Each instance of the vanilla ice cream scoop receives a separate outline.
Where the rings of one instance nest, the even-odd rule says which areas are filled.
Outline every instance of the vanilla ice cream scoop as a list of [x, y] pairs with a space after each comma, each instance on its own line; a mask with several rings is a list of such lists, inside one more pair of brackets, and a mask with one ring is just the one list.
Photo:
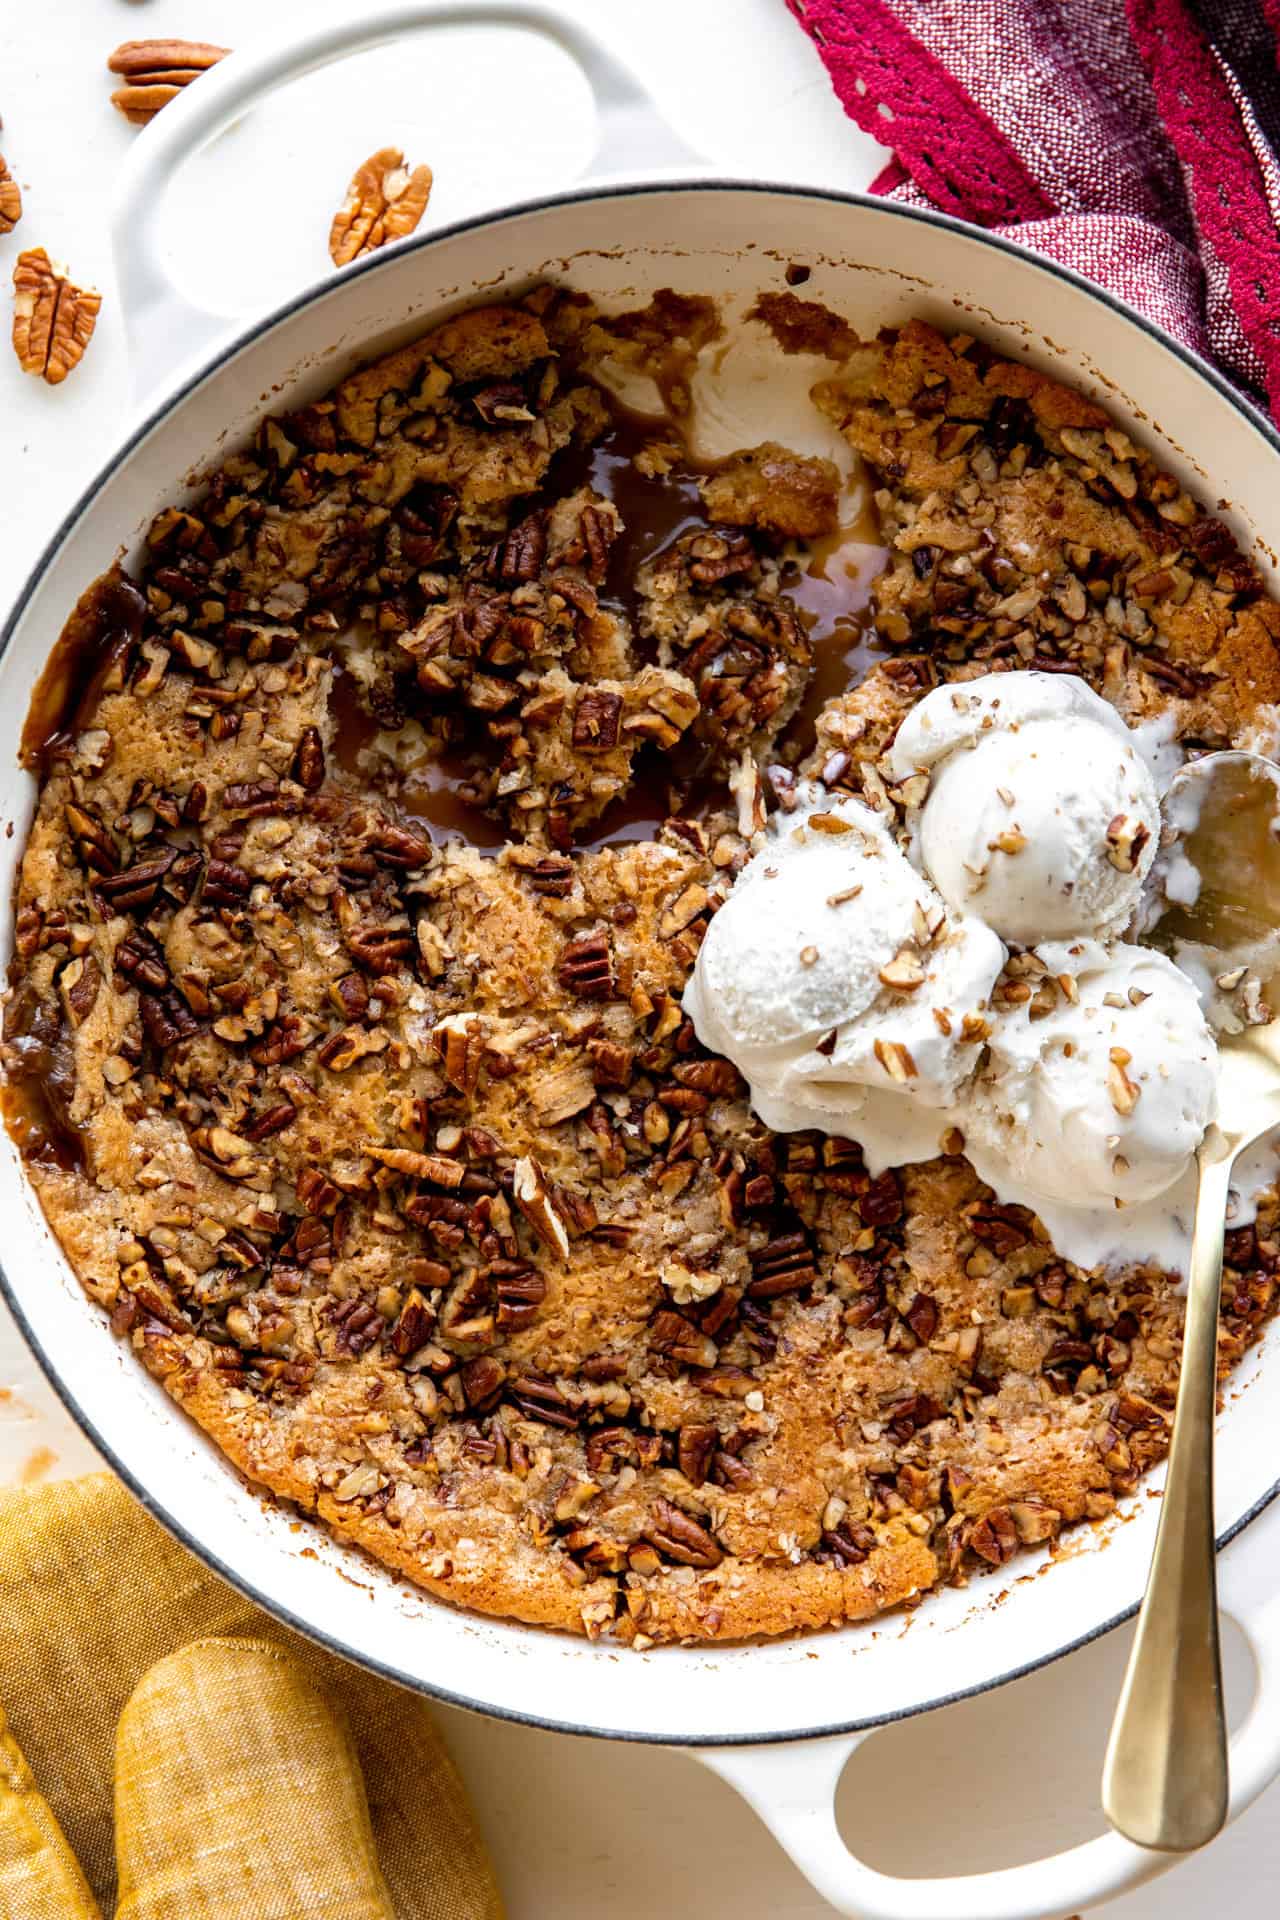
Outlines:
[[935, 689], [906, 717], [889, 755], [892, 773], [899, 782], [926, 771], [931, 782], [916, 825], [916, 856], [950, 908], [978, 915], [1003, 939], [1019, 945], [1080, 935], [1108, 938], [1121, 934], [1132, 917], [1160, 838], [1159, 801], [1151, 774], [1121, 717], [1079, 678], [1027, 671], [995, 674]]
[[1128, 944], [1085, 941], [1037, 948], [1052, 1005], [1046, 1013], [1042, 994], [999, 1014], [962, 1120], [966, 1156], [1002, 1200], [1028, 1205], [1040, 1216], [1059, 1250], [1083, 1265], [1119, 1254], [1161, 1256], [1170, 1243], [1170, 1194], [1191, 1171], [1195, 1152], [1215, 1115], [1218, 1069], [1216, 1046], [1193, 983], [1164, 955]]
[[732, 1059], [750, 1083], [753, 1106], [777, 1131], [813, 1127], [857, 1137], [872, 1170], [934, 1156], [946, 1123], [938, 1117], [974, 1070], [981, 1043], [981, 1012], [1005, 958], [1002, 942], [981, 924], [948, 915], [932, 886], [909, 864], [879, 816], [851, 798], [807, 791], [800, 811], [781, 817], [765, 846], [749, 863], [708, 929], [683, 1002], [703, 1045]]

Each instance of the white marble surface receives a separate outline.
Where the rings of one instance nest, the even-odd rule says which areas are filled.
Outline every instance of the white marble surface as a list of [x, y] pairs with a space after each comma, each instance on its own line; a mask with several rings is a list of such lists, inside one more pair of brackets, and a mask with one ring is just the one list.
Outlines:
[[[452, 28], [303, 82], [242, 123], [190, 168], [172, 194], [171, 236], [192, 286], [222, 309], [249, 313], [327, 269], [326, 224], [355, 161], [392, 139], [437, 170], [430, 220], [440, 221], [564, 181], [589, 151], [590, 113], [580, 76], [546, 44], [488, 28]], [[113, 176], [135, 133], [109, 107], [105, 54], [124, 38], [172, 34], [243, 46], [264, 23], [315, 16], [309, 0], [43, 0], [31, 7], [0, 5], [0, 145], [23, 187], [28, 212], [18, 234], [0, 243], [0, 276], [22, 244], [41, 244], [104, 292], [103, 314], [87, 361], [61, 390], [24, 379], [0, 346], [0, 610], [6, 608], [59, 518], [130, 419], [132, 390], [107, 238]], [[829, 1913], [734, 1794], [689, 1758], [636, 1747], [572, 1740], [441, 1709], [439, 1719], [471, 1786], [514, 1920], [594, 1920], [606, 1904], [616, 1920], [663, 1914], [813, 1920]], [[1124, 1653], [1122, 1633], [996, 1694], [874, 1736], [848, 1767], [840, 1796], [846, 1832], [877, 1866], [921, 1874], [1012, 1864], [1099, 1832], [1096, 1773]], [[815, 55], [777, 0], [567, 0], [635, 64], [686, 140], [725, 172], [863, 186], [877, 169], [879, 151], [842, 116]], [[1109, 1910], [1120, 1920], [1200, 1920], [1210, 1907], [1243, 1920], [1273, 1913], [1280, 1879], [1280, 1787], [1206, 1853]], [[42, 1380], [7, 1317], [0, 1317], [0, 1482], [72, 1474], [95, 1459]], [[1238, 1704], [1249, 1697], [1247, 1657], [1229, 1646], [1228, 1667]]]

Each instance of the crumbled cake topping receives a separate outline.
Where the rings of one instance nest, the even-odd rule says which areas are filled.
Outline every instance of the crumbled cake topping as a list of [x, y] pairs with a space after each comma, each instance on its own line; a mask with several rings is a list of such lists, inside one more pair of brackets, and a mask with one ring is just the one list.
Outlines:
[[[1058, 1259], [1034, 1215], [992, 1201], [951, 1128], [932, 1163], [871, 1178], [853, 1141], [766, 1131], [732, 1065], [700, 1049], [679, 1000], [707, 927], [771, 807], [791, 807], [803, 742], [786, 732], [813, 673], [814, 638], [787, 582], [834, 516], [834, 470], [770, 443], [700, 478], [703, 524], [678, 532], [620, 582], [626, 515], [582, 472], [611, 417], [592, 357], [663, 369], [716, 334], [713, 308], [675, 295], [621, 318], [543, 288], [524, 305], [463, 314], [262, 429], [189, 506], [159, 516], [139, 567], [87, 595], [79, 616], [98, 641], [93, 687], [44, 753], [41, 801], [23, 864], [6, 1047], [12, 1092], [30, 1094], [31, 1176], [72, 1264], [123, 1339], [242, 1470], [443, 1598], [620, 1642], [774, 1634], [866, 1616], [1107, 1512], [1166, 1446], [1182, 1319], [1175, 1283], [1155, 1269], [1089, 1273]], [[922, 804], [879, 765], [903, 712], [939, 678], [1047, 662], [1085, 675], [1130, 717], [1171, 708], [1184, 738], [1219, 745], [1280, 691], [1276, 608], [1223, 533], [1084, 397], [914, 325], [870, 348], [834, 333], [847, 364], [820, 401], [872, 471], [891, 557], [876, 593], [877, 665], [822, 715], [808, 770], [887, 812]], [[1222, 1355], [1234, 1359], [1272, 1306], [1279, 1253], [1273, 1199], [1228, 1240]], [[609, 829], [645, 781], [674, 768], [715, 795], [630, 839]], [[922, 924], [881, 975], [907, 1006], [944, 926]], [[1048, 1007], [1075, 985], [1012, 962], [998, 991]], [[644, 439], [649, 480], [680, 467], [678, 408]], [[1108, 1084], [1119, 1113], [1140, 1088], [1117, 1047]], [[885, 1041], [885, 1073], [910, 1078], [910, 1049]], [[1115, 862], [1139, 856], [1124, 819], [1112, 823]], [[791, 295], [774, 329], [818, 324]]]

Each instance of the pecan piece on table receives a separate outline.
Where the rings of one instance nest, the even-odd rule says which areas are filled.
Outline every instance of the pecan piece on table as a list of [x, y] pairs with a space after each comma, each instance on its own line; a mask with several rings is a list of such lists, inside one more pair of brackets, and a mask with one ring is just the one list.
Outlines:
[[11, 232], [20, 220], [22, 213], [22, 202], [20, 190], [4, 159], [0, 155], [0, 235]]
[[188, 84], [224, 58], [230, 49], [205, 43], [156, 39], [124, 42], [107, 59], [107, 68], [125, 82], [111, 95], [112, 103], [134, 125], [145, 125]]
[[433, 182], [432, 170], [426, 164], [407, 169], [402, 150], [391, 146], [374, 153], [354, 172], [343, 205], [335, 216], [330, 230], [329, 250], [335, 265], [343, 266], [388, 243], [414, 232], [427, 206]]
[[81, 360], [94, 330], [102, 298], [96, 291], [79, 288], [70, 280], [67, 269], [51, 261], [43, 247], [21, 252], [14, 266], [14, 313], [12, 327], [13, 348], [24, 371], [42, 378], [50, 385], [60, 384]]

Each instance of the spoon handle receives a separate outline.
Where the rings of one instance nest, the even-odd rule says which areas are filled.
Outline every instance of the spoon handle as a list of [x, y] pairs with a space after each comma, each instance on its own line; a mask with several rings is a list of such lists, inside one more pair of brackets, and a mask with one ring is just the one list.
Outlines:
[[1105, 1758], [1102, 1780], [1102, 1805], [1113, 1828], [1140, 1845], [1167, 1851], [1188, 1851], [1209, 1842], [1225, 1824], [1228, 1800], [1227, 1733], [1221, 1681], [1213, 1519], [1213, 1447], [1217, 1384], [1216, 1350], [1226, 1205], [1235, 1147], [1213, 1126], [1198, 1154], [1199, 1180], [1180, 1374], [1165, 1489], [1147, 1587]]

